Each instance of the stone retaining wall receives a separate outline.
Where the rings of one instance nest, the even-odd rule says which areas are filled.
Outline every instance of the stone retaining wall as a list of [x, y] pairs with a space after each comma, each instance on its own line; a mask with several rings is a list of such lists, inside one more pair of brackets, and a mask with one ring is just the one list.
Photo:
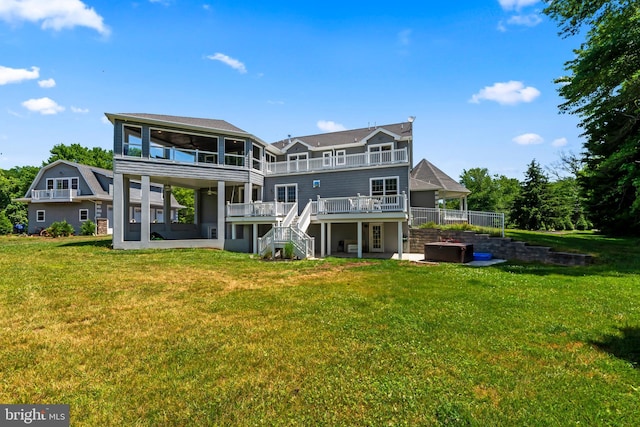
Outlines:
[[531, 246], [524, 242], [516, 241], [510, 238], [492, 237], [486, 234], [479, 234], [472, 231], [463, 231], [432, 229], [410, 229], [409, 253], [424, 253], [424, 243], [451, 241], [474, 244], [474, 252], [487, 252], [492, 254], [494, 258], [570, 266], [584, 266], [592, 263], [594, 259], [590, 255], [551, 251], [550, 247], [536, 246]]

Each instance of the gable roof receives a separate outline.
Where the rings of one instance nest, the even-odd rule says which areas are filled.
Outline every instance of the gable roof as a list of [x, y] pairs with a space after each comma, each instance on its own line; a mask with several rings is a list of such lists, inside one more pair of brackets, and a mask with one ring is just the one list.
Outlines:
[[406, 122], [401, 123], [348, 130], [287, 138], [271, 144], [282, 151], [286, 151], [297, 142], [304, 144], [312, 150], [326, 149], [332, 147], [339, 146], [343, 147], [348, 146], [360, 146], [365, 144], [367, 140], [379, 133], [382, 132], [390, 136], [396, 140], [410, 140], [412, 136], [412, 132], [411, 123]]
[[471, 193], [467, 188], [454, 180], [434, 165], [425, 159], [423, 159], [415, 166], [411, 173], [412, 182], [419, 187], [413, 191], [424, 191], [428, 188], [420, 188], [420, 185], [429, 184], [436, 186], [442, 198], [453, 197], [458, 197], [467, 195]]

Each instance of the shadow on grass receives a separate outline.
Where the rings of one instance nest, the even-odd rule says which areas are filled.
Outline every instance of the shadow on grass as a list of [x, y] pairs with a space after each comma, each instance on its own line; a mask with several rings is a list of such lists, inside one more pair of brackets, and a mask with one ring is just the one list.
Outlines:
[[75, 241], [69, 241], [62, 244], [59, 246], [68, 247], [84, 247], [91, 246], [96, 247], [111, 248], [112, 244], [112, 239], [106, 239], [102, 238], [102, 239], [89, 240]]
[[636, 369], [640, 369], [640, 327], [629, 327], [627, 328], [619, 328], [620, 334], [606, 336], [601, 341], [590, 341], [590, 343], [599, 349], [616, 357], [628, 361]]
[[606, 263], [601, 261], [597, 261], [587, 266], [568, 266], [548, 264], [533, 262], [529, 263], [514, 261], [504, 264], [495, 265], [490, 267], [500, 270], [505, 273], [542, 276], [557, 275], [571, 277], [606, 276], [612, 276], [616, 277], [630, 275], [637, 275], [638, 270], [637, 266], [640, 260], [636, 259], [631, 259], [626, 262], [618, 262]]

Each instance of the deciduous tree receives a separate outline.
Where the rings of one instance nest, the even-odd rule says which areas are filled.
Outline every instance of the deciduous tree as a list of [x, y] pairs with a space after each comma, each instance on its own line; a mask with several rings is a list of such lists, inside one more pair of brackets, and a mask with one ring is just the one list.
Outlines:
[[586, 202], [586, 206], [595, 226], [606, 232], [617, 234], [622, 233], [640, 235], [640, 27], [640, 8], [638, 0], [547, 0], [546, 14], [559, 23], [562, 36], [568, 37], [586, 30], [585, 40], [574, 52], [574, 58], [565, 63], [565, 68], [568, 74], [557, 81], [561, 84], [559, 91], [566, 101], [560, 105], [561, 112], [579, 115], [584, 138], [584, 169], [578, 178]]

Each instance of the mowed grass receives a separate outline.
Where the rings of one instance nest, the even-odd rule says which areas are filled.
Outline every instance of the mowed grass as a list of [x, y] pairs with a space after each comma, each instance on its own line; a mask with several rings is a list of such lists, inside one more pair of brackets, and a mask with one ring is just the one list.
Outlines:
[[573, 268], [509, 263], [483, 269], [451, 264], [419, 264], [386, 260], [327, 259], [296, 262], [264, 262], [247, 255], [208, 250], [112, 251], [109, 240], [79, 237], [63, 239], [0, 237], [0, 403], [69, 403], [72, 426], [81, 425], [452, 425], [637, 425], [640, 394], [640, 279], [635, 271], [640, 263], [639, 239], [612, 239], [585, 234], [543, 236], [566, 248], [589, 248], [597, 258], [595, 266]]

